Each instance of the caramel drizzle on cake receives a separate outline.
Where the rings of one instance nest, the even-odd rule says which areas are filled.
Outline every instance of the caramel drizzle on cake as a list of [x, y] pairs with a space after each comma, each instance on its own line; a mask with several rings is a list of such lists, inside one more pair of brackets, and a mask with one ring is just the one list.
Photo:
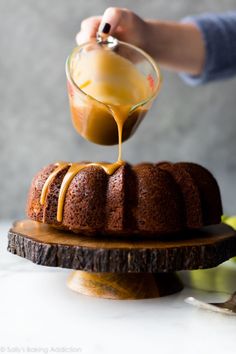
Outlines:
[[74, 177], [83, 169], [90, 166], [98, 166], [102, 168], [108, 175], [112, 175], [120, 166], [124, 165], [124, 161], [119, 160], [114, 163], [97, 162], [95, 163], [77, 163], [59, 162], [55, 164], [56, 167], [54, 171], [50, 174], [45, 183], [42, 190], [40, 200], [40, 204], [44, 206], [48, 190], [51, 183], [57, 175], [60, 172], [64, 169], [69, 167], [68, 171], [64, 177], [60, 188], [58, 201], [57, 214], [57, 222], [61, 222], [63, 218], [63, 212], [65, 199], [67, 191]]

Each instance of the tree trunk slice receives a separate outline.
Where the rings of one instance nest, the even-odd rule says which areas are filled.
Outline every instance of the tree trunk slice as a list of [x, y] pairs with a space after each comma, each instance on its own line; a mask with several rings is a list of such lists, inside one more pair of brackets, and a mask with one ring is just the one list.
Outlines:
[[72, 290], [79, 293], [90, 296], [121, 300], [128, 299], [144, 299], [161, 297], [175, 293], [183, 289], [183, 286], [179, 279], [175, 273], [158, 273], [154, 274], [146, 273], [97, 273], [81, 271], [73, 271], [69, 276], [67, 282], [67, 286]]
[[151, 239], [146, 237], [134, 239], [128, 238], [109, 239], [109, 237], [90, 237], [57, 230], [47, 225], [29, 220], [23, 220], [15, 223], [9, 232], [8, 251], [28, 259], [37, 264], [48, 266], [67, 268], [92, 272], [125, 273], [145, 273], [174, 272], [178, 270], [186, 270], [215, 267], [224, 261], [236, 255], [236, 233], [232, 228], [224, 224], [221, 224], [203, 228], [199, 230], [185, 232], [182, 236], [176, 235], [155, 239]]

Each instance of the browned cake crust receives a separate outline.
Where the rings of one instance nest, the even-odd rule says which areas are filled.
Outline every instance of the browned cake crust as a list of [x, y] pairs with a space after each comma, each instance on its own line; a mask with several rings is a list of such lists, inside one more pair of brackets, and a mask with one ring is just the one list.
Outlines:
[[64, 205], [62, 222], [57, 222], [57, 209], [59, 192], [62, 181], [69, 167], [65, 167], [50, 183], [44, 205], [40, 205], [40, 198], [43, 186], [48, 177], [55, 169], [56, 165], [52, 164], [46, 167], [38, 173], [32, 181], [27, 204], [27, 215], [31, 219], [76, 232], [88, 234], [94, 233], [111, 234], [162, 234], [179, 232], [188, 228], [199, 228], [207, 225], [221, 223], [222, 207], [219, 188], [215, 179], [208, 170], [196, 164], [182, 162], [173, 164], [168, 162], [157, 163], [159, 164], [144, 163], [132, 166], [127, 163], [123, 166], [119, 167], [113, 175], [107, 175], [100, 166], [89, 166], [81, 170], [73, 179], [67, 191]]

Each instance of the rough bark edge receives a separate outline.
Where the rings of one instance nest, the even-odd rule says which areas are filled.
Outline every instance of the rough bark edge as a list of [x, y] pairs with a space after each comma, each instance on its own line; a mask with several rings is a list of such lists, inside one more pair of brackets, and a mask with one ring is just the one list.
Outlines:
[[11, 229], [8, 234], [8, 251], [12, 253], [27, 259], [37, 264], [46, 266], [66, 268], [94, 272], [118, 272], [123, 273], [132, 272], [136, 273], [143, 272], [153, 273], [160, 272], [169, 272], [183, 270], [188, 270], [210, 268], [214, 267], [236, 255], [236, 237], [232, 236], [228, 238], [211, 244], [196, 246], [184, 246], [180, 248], [158, 249], [117, 249], [92, 248], [80, 246], [70, 246], [58, 244], [43, 243], [38, 241], [35, 241], [23, 235], [13, 232]]

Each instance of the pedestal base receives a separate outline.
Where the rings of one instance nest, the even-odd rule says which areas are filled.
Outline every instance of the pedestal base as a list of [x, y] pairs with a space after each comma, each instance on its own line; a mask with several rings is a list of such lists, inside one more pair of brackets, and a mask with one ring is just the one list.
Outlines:
[[172, 294], [182, 290], [183, 286], [178, 277], [175, 273], [157, 273], [153, 274], [145, 273], [96, 273], [81, 271], [73, 271], [69, 276], [67, 282], [67, 286], [74, 291], [85, 295], [110, 299], [139, 299], [156, 298]]

